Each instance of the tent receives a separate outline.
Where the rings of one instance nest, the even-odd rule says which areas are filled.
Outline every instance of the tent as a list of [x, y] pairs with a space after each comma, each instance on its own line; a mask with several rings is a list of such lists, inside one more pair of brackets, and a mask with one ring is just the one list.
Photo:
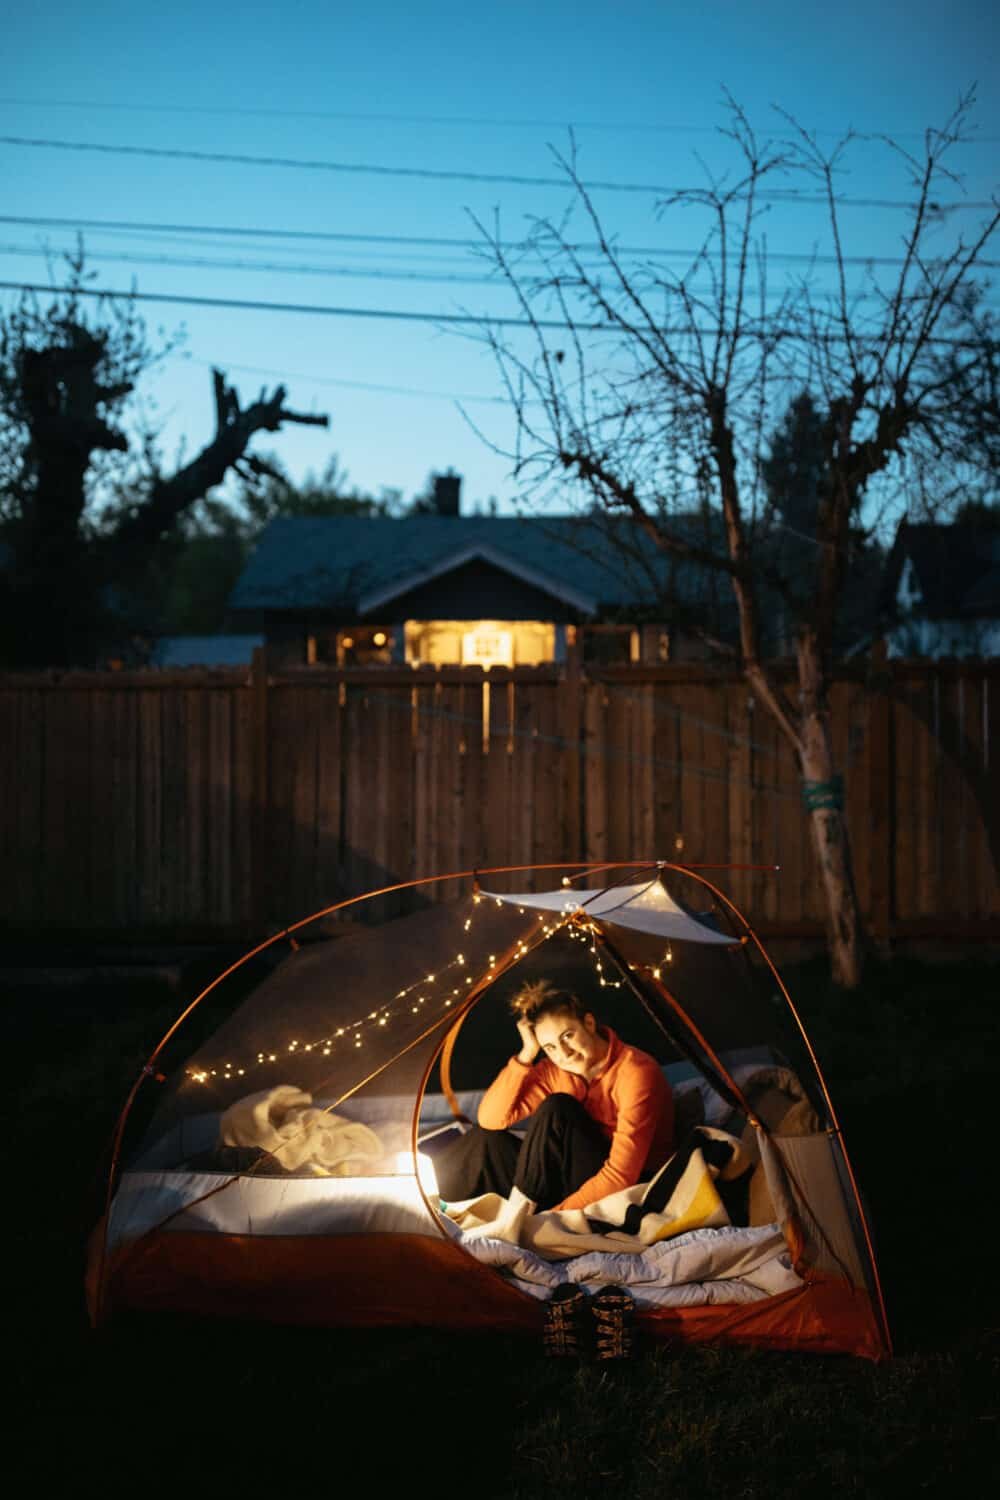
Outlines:
[[[167, 1311], [336, 1326], [419, 1326], [538, 1331], [554, 1286], [575, 1279], [587, 1289], [623, 1281], [635, 1296], [640, 1324], [650, 1336], [883, 1356], [891, 1342], [865, 1210], [820, 1068], [782, 979], [746, 918], [702, 869], [661, 861], [645, 865], [492, 870], [411, 882], [338, 904], [268, 939], [207, 987], [171, 1028], [136, 1081], [115, 1135], [105, 1212], [92, 1238], [87, 1276], [91, 1317], [98, 1322], [120, 1310]], [[672, 1085], [686, 1165], [601, 1206], [600, 1219], [542, 1214], [513, 1227], [475, 1220], [476, 1209], [442, 1204], [433, 1171], [435, 1151], [474, 1114], [483, 1089], [517, 1045], [506, 1002], [521, 982], [544, 975], [575, 991], [602, 1021], [658, 1059]], [[172, 1078], [161, 1071], [203, 1014], [267, 959], [264, 977], [186, 1055]], [[739, 1162], [728, 1183], [711, 1161]]]

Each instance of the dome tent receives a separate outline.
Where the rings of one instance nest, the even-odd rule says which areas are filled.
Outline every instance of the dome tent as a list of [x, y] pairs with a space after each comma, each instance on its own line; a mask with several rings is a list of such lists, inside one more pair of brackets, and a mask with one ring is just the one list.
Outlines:
[[[642, 1323], [651, 1335], [882, 1355], [890, 1344], [865, 1215], [829, 1096], [781, 978], [744, 917], [698, 869], [661, 862], [576, 871], [553, 890], [503, 890], [551, 879], [546, 867], [435, 878], [452, 898], [328, 940], [303, 942], [312, 916], [252, 951], [289, 945], [287, 955], [168, 1081], [140, 1141], [126, 1152], [122, 1145], [131, 1104], [187, 1018], [225, 974], [192, 1003], [154, 1052], [131, 1094], [116, 1136], [106, 1213], [92, 1240], [87, 1289], [95, 1321], [121, 1309], [185, 1312], [342, 1326], [406, 1325], [537, 1330], [554, 1283], [578, 1273], [593, 1285], [592, 1256], [546, 1263], [525, 1249], [465, 1234], [442, 1212], [432, 1172], [439, 1141], [474, 1115], [482, 1090], [513, 1049], [513, 1030], [505, 1000], [522, 981], [544, 974], [579, 994], [601, 1019], [660, 1060], [674, 1089], [680, 1127], [709, 1125], [744, 1143], [752, 1160], [746, 1212], [677, 1234], [665, 1227], [652, 1254], [607, 1256], [641, 1278], [655, 1259], [655, 1279], [634, 1287]], [[316, 915], [375, 905], [383, 890]], [[414, 897], [433, 886], [430, 879], [390, 889]]]

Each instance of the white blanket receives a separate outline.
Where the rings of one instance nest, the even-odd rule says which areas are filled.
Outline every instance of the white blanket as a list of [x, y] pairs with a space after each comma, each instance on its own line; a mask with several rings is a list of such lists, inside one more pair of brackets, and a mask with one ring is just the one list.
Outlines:
[[676, 1307], [756, 1301], [801, 1286], [778, 1224], [753, 1228], [739, 1227], [700, 1229], [652, 1246], [638, 1254], [595, 1250], [566, 1261], [552, 1262], [525, 1248], [497, 1239], [468, 1237], [455, 1227], [451, 1230], [460, 1244], [480, 1262], [506, 1274], [523, 1292], [544, 1301], [564, 1282], [578, 1283], [588, 1292], [609, 1284], [628, 1286], [639, 1308]]
[[650, 1182], [619, 1191], [580, 1210], [536, 1212], [536, 1206], [515, 1188], [507, 1199], [494, 1194], [447, 1206], [450, 1231], [479, 1261], [505, 1271], [526, 1293], [546, 1299], [558, 1285], [569, 1280], [588, 1288], [608, 1284], [628, 1285], [639, 1306], [679, 1306], [752, 1301], [800, 1286], [781, 1229], [776, 1223], [752, 1228], [732, 1226], [715, 1183], [735, 1179], [751, 1166], [739, 1140], [721, 1131], [703, 1126], [695, 1130], [682, 1147]]
[[383, 1149], [378, 1137], [369, 1127], [312, 1106], [312, 1096], [290, 1085], [281, 1085], [242, 1098], [225, 1111], [220, 1122], [221, 1139], [224, 1146], [256, 1147], [269, 1152], [286, 1171], [308, 1171], [317, 1176], [360, 1176], [382, 1157]]

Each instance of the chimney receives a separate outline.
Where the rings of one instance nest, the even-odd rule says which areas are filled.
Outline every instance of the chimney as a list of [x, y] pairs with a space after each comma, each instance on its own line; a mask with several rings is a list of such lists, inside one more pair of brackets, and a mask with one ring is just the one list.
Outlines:
[[434, 474], [433, 479], [433, 496], [434, 512], [440, 516], [457, 517], [460, 512], [460, 499], [461, 477], [450, 469], [444, 474]]

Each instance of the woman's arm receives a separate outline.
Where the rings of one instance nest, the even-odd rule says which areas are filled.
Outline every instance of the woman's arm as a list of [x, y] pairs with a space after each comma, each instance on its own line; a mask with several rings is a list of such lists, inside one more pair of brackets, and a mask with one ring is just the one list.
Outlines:
[[482, 1128], [494, 1130], [506, 1129], [532, 1114], [552, 1091], [552, 1075], [559, 1072], [545, 1057], [535, 1064], [540, 1050], [533, 1025], [522, 1017], [517, 1023], [521, 1046], [518, 1054], [512, 1058], [486, 1091], [478, 1111], [477, 1120]]

